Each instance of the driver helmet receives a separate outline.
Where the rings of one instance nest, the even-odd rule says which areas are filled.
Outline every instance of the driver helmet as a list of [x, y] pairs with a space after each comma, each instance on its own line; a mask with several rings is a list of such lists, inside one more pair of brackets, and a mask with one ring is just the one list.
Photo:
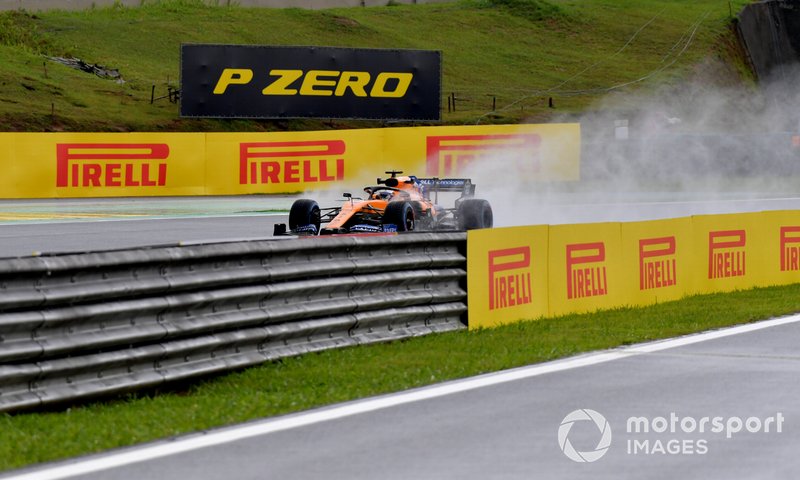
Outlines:
[[393, 195], [391, 191], [385, 190], [381, 190], [374, 193], [373, 196], [374, 199], [381, 200], [389, 201], [392, 199]]

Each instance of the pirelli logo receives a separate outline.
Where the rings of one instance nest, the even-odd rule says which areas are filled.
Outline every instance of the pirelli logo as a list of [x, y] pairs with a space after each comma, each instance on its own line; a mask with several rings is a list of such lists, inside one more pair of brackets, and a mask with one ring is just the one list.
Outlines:
[[657, 238], [639, 239], [639, 264], [640, 290], [649, 290], [677, 285], [676, 262], [676, 238], [671, 236]]
[[494, 310], [532, 303], [531, 260], [531, 251], [529, 246], [522, 246], [513, 248], [488, 251], [489, 290], [489, 310]]
[[566, 245], [567, 293], [567, 299], [572, 299], [608, 295], [608, 289], [605, 247], [604, 242], [591, 242], [593, 243], [570, 244]]
[[346, 143], [342, 140], [320, 140], [316, 141], [262, 142], [240, 143], [240, 162], [239, 183], [243, 185], [256, 184], [324, 183], [325, 182], [342, 181], [344, 177]]
[[709, 253], [708, 276], [709, 279], [738, 277], [746, 275], [746, 234], [745, 230], [729, 230], [725, 231], [715, 231], [709, 232]]
[[167, 181], [167, 161], [170, 152], [169, 145], [162, 143], [65, 143], [56, 145], [56, 186], [61, 188], [78, 187], [164, 187]]
[[800, 226], [784, 226], [780, 228], [780, 270], [785, 272], [792, 271], [800, 271]]
[[426, 143], [427, 156], [426, 175], [431, 176], [451, 176], [463, 173], [466, 167], [473, 162], [488, 159], [493, 155], [504, 155], [513, 154], [518, 161], [514, 163], [513, 167], [519, 169], [521, 173], [535, 173], [540, 170], [539, 149], [541, 138], [539, 134], [488, 134], [486, 135], [468, 135], [428, 136]]

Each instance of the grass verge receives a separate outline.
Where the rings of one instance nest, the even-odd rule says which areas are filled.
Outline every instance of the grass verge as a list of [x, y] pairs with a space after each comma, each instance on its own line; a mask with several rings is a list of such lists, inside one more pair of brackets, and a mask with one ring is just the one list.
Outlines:
[[63, 411], [0, 416], [0, 430], [4, 433], [0, 446], [0, 471], [100, 451], [194, 431], [307, 409], [320, 406], [568, 356], [583, 352], [670, 337], [764, 319], [800, 311], [800, 284], [693, 297], [643, 308], [628, 308], [519, 323], [498, 328], [435, 335], [387, 344], [356, 347], [290, 358], [196, 384], [183, 391], [164, 392], [156, 396], [132, 396], [119, 400], [96, 403]]
[[[579, 114], [612, 91], [623, 96], [672, 84], [697, 74], [699, 66], [710, 60], [743, 71], [743, 57], [730, 30], [732, 18], [748, 0], [724, 2], [717, 0], [639, 0], [635, 2], [600, 0], [464, 0], [435, 4], [315, 10], [214, 6], [215, 2], [196, 0], [145, 1], [137, 8], [118, 6], [77, 11], [0, 12], [0, 131], [234, 131], [299, 130], [378, 126], [378, 122], [308, 120], [204, 120], [179, 118], [177, 105], [163, 99], [151, 102], [151, 95], [161, 97], [180, 84], [180, 44], [203, 43], [274, 45], [319, 45], [343, 47], [426, 49], [442, 51], [442, 106], [444, 124], [543, 122], [557, 116]], [[50, 57], [73, 57], [119, 71], [125, 83], [106, 79], [50, 61]], [[449, 112], [447, 96], [455, 96], [458, 104]], [[715, 82], [717, 73], [703, 75], [706, 81]], [[744, 71], [732, 75], [748, 77]]]

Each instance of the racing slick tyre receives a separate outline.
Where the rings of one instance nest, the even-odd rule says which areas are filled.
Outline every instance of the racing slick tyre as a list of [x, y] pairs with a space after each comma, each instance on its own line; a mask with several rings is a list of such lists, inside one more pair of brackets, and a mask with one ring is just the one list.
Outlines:
[[381, 223], [384, 225], [396, 225], [397, 231], [400, 232], [413, 231], [415, 227], [415, 217], [414, 210], [410, 202], [400, 201], [387, 203]]
[[320, 207], [316, 201], [307, 199], [299, 199], [294, 202], [291, 207], [289, 217], [289, 227], [291, 231], [300, 234], [315, 235], [319, 232], [321, 220]]
[[463, 200], [458, 207], [458, 221], [459, 229], [463, 230], [467, 230], [489, 228], [493, 227], [493, 214], [491, 206], [487, 200], [469, 198]]

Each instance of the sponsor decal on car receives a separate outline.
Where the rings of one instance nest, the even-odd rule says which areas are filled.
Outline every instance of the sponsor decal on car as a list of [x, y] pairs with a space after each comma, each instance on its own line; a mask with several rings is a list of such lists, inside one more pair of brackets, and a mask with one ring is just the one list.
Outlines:
[[447, 178], [443, 179], [431, 178], [417, 178], [418, 183], [425, 186], [433, 186], [437, 185], [441, 187], [463, 187], [470, 180], [459, 178]]
[[393, 230], [388, 230], [379, 226], [370, 225], [366, 224], [356, 224], [349, 228], [350, 232], [368, 232], [375, 233], [387, 231], [397, 231], [396, 225]]
[[295, 229], [295, 233], [304, 233], [316, 235], [317, 233], [317, 229], [315, 225], [311, 224], [312, 225], [307, 225], [299, 226]]

